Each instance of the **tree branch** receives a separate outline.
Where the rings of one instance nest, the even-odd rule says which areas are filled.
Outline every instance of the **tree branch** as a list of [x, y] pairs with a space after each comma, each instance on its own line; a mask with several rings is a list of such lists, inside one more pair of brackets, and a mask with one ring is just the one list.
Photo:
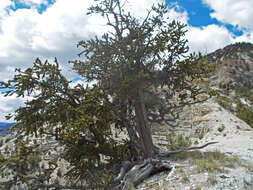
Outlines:
[[167, 157], [171, 155], [180, 153], [189, 151], [194, 150], [202, 149], [212, 144], [215, 144], [219, 142], [210, 142], [208, 143], [207, 143], [201, 146], [196, 147], [192, 147], [185, 149], [180, 150], [172, 151], [167, 152], [159, 153], [159, 156], [163, 157]]

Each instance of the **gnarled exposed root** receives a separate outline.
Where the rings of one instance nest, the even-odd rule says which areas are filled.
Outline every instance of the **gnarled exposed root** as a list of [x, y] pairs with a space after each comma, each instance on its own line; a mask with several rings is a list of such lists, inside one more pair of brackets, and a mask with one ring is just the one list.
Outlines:
[[[135, 164], [129, 171], [125, 172], [125, 175], [123, 173], [123, 172], [119, 174], [119, 175], [116, 179], [122, 178], [119, 185], [115, 188], [113, 189], [128, 190], [129, 190], [132, 183], [135, 187], [136, 186], [140, 184], [146, 179], [151, 176], [157, 173], [164, 171], [170, 171], [172, 168], [172, 166], [170, 162], [166, 160], [152, 159], [147, 159], [143, 161], [143, 162]], [[123, 171], [123, 170], [124, 169], [120, 170]], [[122, 177], [123, 175], [125, 176], [123, 177]]]
[[[135, 187], [136, 186], [140, 184], [146, 179], [151, 176], [157, 173], [159, 173], [163, 171], [170, 171], [173, 167], [171, 163], [167, 160], [163, 159], [157, 159], [150, 158], [148, 159], [143, 160], [145, 161], [138, 162], [132, 163], [134, 162], [127, 161], [123, 162], [119, 175], [115, 178], [114, 182], [116, 182], [113, 184], [118, 184], [112, 189], [117, 190], [129, 190], [132, 183]], [[219, 142], [210, 142], [200, 146], [196, 147], [192, 147], [185, 149], [175, 151], [165, 152], [156, 152], [156, 154], [157, 158], [165, 158], [170, 156], [171, 155], [175, 154], [204, 148], [212, 144], [215, 144]]]

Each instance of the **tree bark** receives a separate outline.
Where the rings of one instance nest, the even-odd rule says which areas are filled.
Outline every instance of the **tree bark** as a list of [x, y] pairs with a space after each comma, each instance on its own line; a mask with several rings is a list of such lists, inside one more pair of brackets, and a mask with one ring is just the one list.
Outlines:
[[136, 128], [140, 137], [141, 142], [143, 147], [144, 159], [147, 158], [152, 158], [154, 153], [154, 147], [151, 132], [150, 126], [148, 121], [147, 118], [146, 110], [145, 105], [143, 101], [143, 93], [141, 89], [138, 89], [136, 94], [136, 98], [134, 103], [136, 118]]

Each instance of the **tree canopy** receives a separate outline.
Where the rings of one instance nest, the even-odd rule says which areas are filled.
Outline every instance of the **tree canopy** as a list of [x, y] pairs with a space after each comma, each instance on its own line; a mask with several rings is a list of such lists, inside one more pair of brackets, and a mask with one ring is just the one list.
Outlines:
[[[68, 178], [76, 180], [74, 184], [68, 185], [69, 189], [99, 188], [104, 187], [127, 189], [131, 183], [137, 185], [151, 174], [165, 170], [170, 170], [171, 166], [167, 160], [157, 159], [170, 155], [170, 152], [166, 153], [162, 152], [154, 144], [152, 138], [151, 125], [155, 122], [170, 124], [170, 120], [175, 120], [176, 116], [174, 111], [179, 107], [199, 101], [197, 97], [202, 91], [193, 81], [197, 80], [212, 70], [212, 66], [206, 64], [202, 57], [188, 53], [185, 25], [175, 21], [169, 22], [167, 17], [168, 9], [165, 4], [154, 5], [147, 13], [145, 18], [136, 18], [124, 10], [124, 4], [119, 0], [96, 0], [97, 5], [89, 8], [89, 14], [100, 14], [107, 19], [107, 23], [112, 29], [101, 37], [96, 36], [88, 40], [79, 42], [81, 60], [71, 61], [74, 70], [89, 82], [96, 81], [92, 87], [79, 85], [74, 86], [61, 73], [57, 59], [53, 64], [48, 62], [42, 63], [38, 58], [32, 67], [23, 71], [19, 69], [13, 79], [6, 82], [1, 82], [1, 88], [12, 88], [6, 95], [31, 96], [24, 106], [17, 109], [13, 116], [17, 124], [12, 128], [18, 135], [16, 154], [10, 155], [6, 154], [1, 156], [0, 171], [12, 173], [12, 180], [1, 184], [10, 185], [24, 183], [32, 189], [47, 187], [62, 189], [67, 187], [51, 180], [52, 174], [58, 167], [59, 159], [63, 159], [70, 165], [65, 174]], [[42, 167], [40, 161], [37, 160], [37, 170], [22, 172], [16, 169], [25, 163], [30, 167], [31, 163], [27, 162], [28, 157], [35, 156], [40, 147], [38, 142], [29, 142], [35, 137], [41, 138], [50, 137], [55, 139], [63, 150], [50, 158], [47, 167]], [[138, 166], [134, 175], [126, 175], [134, 165]], [[125, 137], [117, 138], [117, 133], [125, 133]], [[177, 97], [177, 101], [172, 101], [172, 97]], [[21, 153], [20, 149], [29, 150]], [[110, 175], [103, 176], [109, 171]]]

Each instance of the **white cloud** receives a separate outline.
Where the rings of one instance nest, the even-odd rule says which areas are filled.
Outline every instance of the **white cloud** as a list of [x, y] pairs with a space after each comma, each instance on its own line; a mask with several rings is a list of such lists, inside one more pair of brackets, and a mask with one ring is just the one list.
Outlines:
[[[182, 7], [180, 7], [180, 5], [176, 3], [172, 3], [170, 7], [171, 7], [170, 11], [169, 12], [170, 22], [173, 18], [174, 19], [188, 25], [186, 28], [187, 29], [186, 36], [187, 41], [188, 39], [188, 44], [190, 48], [190, 52], [196, 52], [209, 53], [219, 48], [221, 48], [236, 41], [236, 39], [233, 33], [229, 32], [228, 29], [222, 26], [217, 25], [213, 24], [202, 27], [196, 27], [190, 26], [188, 22], [189, 20], [188, 12]], [[248, 37], [245, 37], [245, 40], [248, 41]]]
[[[72, 59], [76, 59], [78, 57], [75, 57], [79, 51], [76, 47], [77, 42], [83, 39], [87, 39], [89, 36], [93, 35], [98, 31], [102, 30], [94, 25], [102, 25], [102, 23], [94, 17], [87, 17], [85, 12], [91, 1], [76, 0], [76, 4], [68, 0], [59, 0], [40, 15], [35, 8], [27, 9], [17, 9], [16, 11], [8, 10], [10, 14], [5, 14], [2, 18], [0, 25], [1, 30], [0, 37], [0, 80], [5, 80], [2, 77], [6, 76], [6, 71], [7, 67], [16, 68], [25, 68], [31, 66], [36, 57], [39, 57], [43, 59], [51, 59], [55, 57], [58, 57], [66, 75], [72, 78], [73, 76], [73, 72], [69, 72], [71, 67], [67, 62]], [[9, 6], [6, 2], [5, 8]], [[41, 0], [36, 2], [41, 4]], [[37, 3], [35, 2], [30, 1], [30, 3]]]
[[161, 3], [165, 1], [163, 0], [127, 0], [128, 4], [126, 5], [126, 9], [130, 11], [135, 17], [141, 17], [146, 16], [147, 9], [148, 10], [150, 10], [153, 4]]
[[22, 3], [28, 6], [39, 6], [43, 4], [44, 5], [48, 5], [48, 1], [46, 0], [19, 0], [20, 2], [21, 3]]
[[[44, 59], [52, 59], [56, 56], [62, 66], [64, 72], [67, 77], [72, 78], [76, 76], [71, 70], [71, 65], [68, 64], [68, 61], [78, 59], [77, 54], [81, 51], [75, 47], [80, 40], [87, 39], [96, 34], [99, 35], [103, 34], [107, 29], [105, 28], [106, 22], [99, 16], [94, 15], [90, 16], [86, 16], [86, 10], [95, 1], [91, 0], [77, 0], [73, 1], [67, 0], [57, 0], [39, 15], [35, 5], [46, 4], [47, 0], [23, 0], [21, 1], [27, 5], [31, 5], [31, 9], [18, 9], [15, 11], [7, 8], [13, 4], [13, 2], [9, 0], [1, 0], [1, 10], [8, 10], [8, 14], [4, 14], [0, 23], [0, 28], [3, 30], [0, 33], [0, 80], [6, 80], [4, 77], [8, 76], [12, 73], [13, 75], [14, 68], [25, 68], [31, 66], [34, 60], [38, 57]], [[129, 0], [130, 6], [132, 11], [139, 16], [143, 15], [152, 4], [158, 2], [155, 0], [143, 0], [137, 1], [133, 0]], [[12, 72], [6, 73], [7, 68], [13, 68]]]
[[216, 25], [212, 24], [214, 25], [210, 25], [203, 27], [188, 27], [188, 32], [186, 33], [186, 37], [189, 41], [189, 45], [191, 49], [192, 52], [197, 52], [208, 53], [217, 49], [225, 46], [234, 42], [234, 38], [232, 33], [231, 33], [224, 27]]
[[14, 3], [10, 0], [1, 0], [0, 9], [0, 17], [5, 15], [7, 11], [7, 8], [14, 5]]
[[253, 23], [251, 18], [253, 17], [253, 13], [252, 9], [253, 5], [253, 1], [251, 0], [202, 0], [206, 5], [210, 7], [213, 11], [210, 16], [225, 24], [231, 24], [236, 28], [242, 30], [243, 34], [240, 36], [236, 36], [225, 27], [213, 24], [203, 27], [195, 27], [189, 26], [188, 29], [189, 31], [186, 36], [189, 41], [189, 44], [191, 48], [191, 51], [199, 51], [203, 53], [208, 53], [217, 49], [225, 46], [232, 43], [239, 42], [253, 42]]
[[168, 14], [170, 23], [172, 20], [175, 20], [185, 24], [187, 24], [189, 19], [188, 16], [187, 11], [184, 10], [183, 12], [179, 12], [175, 9], [177, 8], [172, 8], [168, 10], [170, 11], [169, 12]]
[[202, 0], [205, 4], [209, 6], [214, 12], [210, 14], [212, 18], [215, 18], [220, 21], [227, 24], [232, 24], [233, 26], [237, 26], [240, 28], [253, 29], [253, 21], [252, 23], [253, 13], [252, 9], [253, 7], [253, 1], [251, 0]]
[[8, 8], [11, 8], [9, 7], [14, 6], [14, 3], [10, 0], [1, 0], [0, 7], [0, 35], [2, 32], [2, 26], [1, 28], [2, 23], [2, 19], [6, 16], [8, 15]]
[[[4, 96], [1, 92], [0, 94], [0, 121], [6, 121], [5, 116], [6, 116], [10, 113], [13, 114], [14, 112], [18, 107], [22, 105], [25, 100], [25, 98], [17, 98], [16, 96], [12, 96], [4, 97]], [[13, 121], [12, 119], [11, 121]]]
[[253, 43], [253, 31], [249, 32], [248, 32], [244, 34], [236, 39], [236, 42], [249, 42]]

